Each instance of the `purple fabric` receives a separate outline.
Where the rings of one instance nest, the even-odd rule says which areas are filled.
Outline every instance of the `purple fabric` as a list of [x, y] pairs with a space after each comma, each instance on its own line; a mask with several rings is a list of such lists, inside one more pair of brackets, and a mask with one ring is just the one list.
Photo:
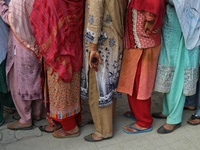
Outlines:
[[[41, 70], [41, 65], [34, 52], [22, 45], [16, 38], [13, 33], [14, 32], [10, 32], [8, 44], [8, 51], [6, 68], [6, 72], [7, 76], [12, 69], [16, 68], [16, 70], [13, 76], [12, 77], [13, 78], [17, 81], [17, 91], [22, 100], [35, 100], [42, 99], [42, 93], [41, 78], [40, 74]], [[7, 22], [6, 18], [7, 18], [9, 10], [8, 6], [4, 3], [6, 2], [0, 0], [0, 4], [1, 16], [4, 20], [6, 22]], [[11, 76], [8, 80], [9, 83]], [[10, 85], [13, 83], [9, 84]]]

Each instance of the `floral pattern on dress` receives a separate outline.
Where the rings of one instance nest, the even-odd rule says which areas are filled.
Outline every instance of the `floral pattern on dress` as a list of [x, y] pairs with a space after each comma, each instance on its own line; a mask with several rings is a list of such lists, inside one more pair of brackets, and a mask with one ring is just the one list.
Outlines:
[[[115, 97], [121, 97], [121, 93], [117, 93], [116, 90], [118, 83], [119, 76], [120, 72], [122, 58], [123, 44], [122, 40], [118, 34], [112, 21], [112, 19], [107, 9], [102, 10], [99, 8], [102, 8], [101, 4], [99, 4], [98, 9], [91, 6], [95, 2], [91, 0], [89, 6], [86, 3], [86, 16], [85, 29], [84, 33], [85, 35], [84, 46], [84, 50], [83, 54], [84, 59], [82, 71], [81, 76], [81, 97], [84, 99], [88, 99], [88, 75], [89, 67], [88, 63], [89, 51], [89, 42], [95, 43], [95, 45], [97, 41], [98, 46], [98, 50], [100, 54], [102, 60], [102, 64], [100, 64], [98, 70], [99, 70], [96, 74], [97, 84], [100, 96], [99, 101], [99, 107], [103, 107], [108, 105], [112, 103], [112, 98]], [[94, 21], [93, 25], [90, 24], [87, 18], [90, 16], [94, 16]], [[95, 35], [91, 38], [88, 38], [89, 36], [87, 35]]]
[[61, 78], [60, 80], [57, 72], [53, 72], [53, 74], [52, 75], [52, 70], [49, 66], [47, 70], [48, 80], [48, 92], [49, 96], [48, 97], [50, 104], [50, 117], [54, 118], [55, 119], [64, 119], [68, 117], [72, 116], [79, 113], [81, 109], [80, 106], [80, 71], [73, 73], [73, 78], [71, 82], [69, 83], [64, 82]]

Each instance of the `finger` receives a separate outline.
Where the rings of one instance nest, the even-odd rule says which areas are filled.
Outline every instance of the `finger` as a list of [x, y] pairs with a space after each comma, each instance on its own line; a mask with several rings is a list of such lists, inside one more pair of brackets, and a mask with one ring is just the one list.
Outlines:
[[91, 61], [90, 63], [89, 61], [89, 64], [90, 68], [93, 68]]
[[102, 61], [101, 58], [98, 59], [100, 65], [101, 63], [102, 65]]
[[94, 67], [93, 69], [97, 72], [98, 71], [98, 67]]

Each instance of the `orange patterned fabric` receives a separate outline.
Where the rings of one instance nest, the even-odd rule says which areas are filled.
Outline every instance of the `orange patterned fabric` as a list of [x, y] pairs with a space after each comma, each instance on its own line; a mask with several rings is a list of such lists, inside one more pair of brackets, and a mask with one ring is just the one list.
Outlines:
[[48, 67], [47, 68], [47, 76], [48, 94], [47, 98], [49, 102], [49, 116], [53, 119], [64, 119], [68, 117], [73, 116], [79, 113], [81, 109], [80, 104], [80, 71], [74, 73], [73, 76], [72, 81], [69, 83], [64, 82], [63, 80], [59, 78], [59, 76], [57, 72], [52, 72], [52, 68]]

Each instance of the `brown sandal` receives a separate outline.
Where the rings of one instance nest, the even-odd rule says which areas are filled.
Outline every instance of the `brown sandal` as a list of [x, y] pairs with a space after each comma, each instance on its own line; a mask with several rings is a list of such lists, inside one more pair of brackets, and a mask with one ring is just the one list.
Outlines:
[[7, 128], [11, 130], [29, 130], [33, 129], [33, 125], [31, 124], [23, 124], [18, 121], [14, 121], [16, 122], [13, 122], [9, 124], [8, 124]]
[[56, 131], [54, 131], [52, 135], [56, 138], [65, 138], [78, 137], [80, 135], [80, 131], [78, 130], [77, 132], [73, 133], [68, 133], [70, 132], [63, 130], [62, 128]]
[[200, 123], [200, 116], [198, 116], [194, 114], [193, 114], [189, 120], [187, 122], [188, 124], [193, 125], [199, 125]]

